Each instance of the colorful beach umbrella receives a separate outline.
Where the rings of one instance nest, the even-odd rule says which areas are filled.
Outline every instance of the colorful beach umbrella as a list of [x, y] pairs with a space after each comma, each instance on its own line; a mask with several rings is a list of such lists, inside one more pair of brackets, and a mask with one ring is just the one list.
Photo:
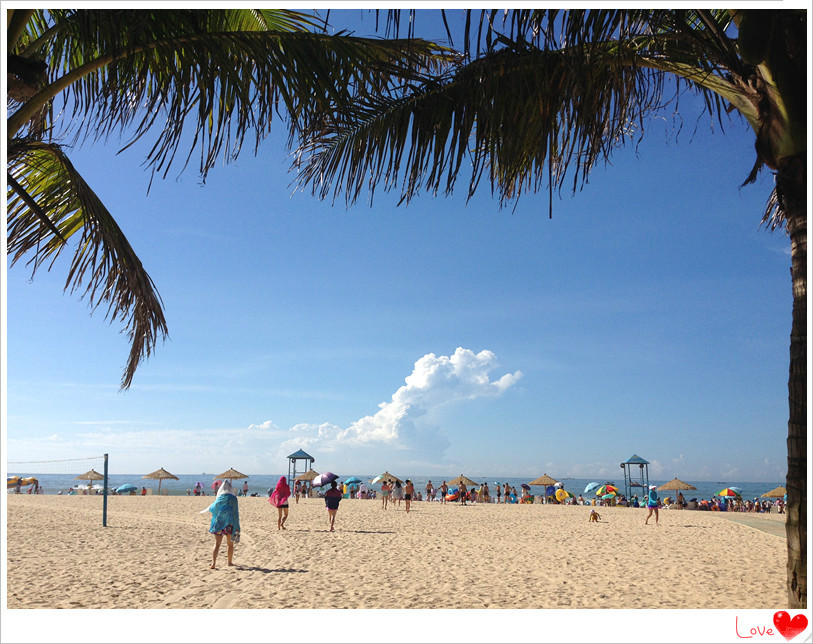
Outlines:
[[606, 484], [599, 487], [595, 492], [596, 496], [603, 497], [608, 494], [618, 494], [620, 489], [610, 484]]
[[352, 477], [345, 480], [343, 484], [350, 485], [359, 484], [363, 482], [360, 478], [356, 477]]
[[560, 503], [563, 502], [569, 498], [574, 498], [574, 495], [565, 489], [564, 488], [560, 488], [556, 490], [555, 497]]
[[739, 493], [735, 490], [733, 488], [727, 487], [716, 493], [716, 496], [727, 497], [738, 497], [742, 495]]
[[138, 489], [137, 486], [127, 483], [129, 484], [124, 484], [115, 489], [118, 494], [125, 493], [132, 491], [136, 491]]
[[599, 487], [601, 485], [597, 482], [590, 482], [585, 488], [583, 494], [587, 494]]

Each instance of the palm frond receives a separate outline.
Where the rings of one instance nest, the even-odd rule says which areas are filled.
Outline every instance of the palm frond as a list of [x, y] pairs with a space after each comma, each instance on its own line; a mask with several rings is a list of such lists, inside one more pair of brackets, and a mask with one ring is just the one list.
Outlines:
[[299, 181], [322, 199], [344, 193], [348, 202], [356, 201], [366, 186], [371, 198], [377, 184], [389, 191], [398, 186], [402, 200], [409, 201], [419, 190], [451, 192], [460, 171], [469, 171], [469, 196], [486, 176], [502, 200], [514, 199], [526, 190], [563, 188], [567, 176], [572, 176], [572, 190], [580, 188], [597, 162], [609, 159], [613, 149], [642, 136], [645, 119], [675, 103], [686, 90], [701, 94], [708, 114], [724, 122], [732, 105], [756, 127], [759, 117], [746, 83], [732, 80], [730, 71], [742, 67], [728, 33], [731, 17], [727, 11], [606, 10], [553, 10], [481, 11], [479, 27], [468, 10], [465, 37], [467, 52], [482, 47], [481, 56], [431, 81], [410, 85], [399, 95], [363, 97], [351, 119], [333, 118], [298, 151], [295, 164], [300, 173]]
[[[160, 298], [152, 281], [121, 230], [111, 215], [70, 162], [58, 145], [17, 139], [9, 145], [8, 173], [12, 180], [9, 184], [8, 207], [8, 250], [12, 265], [29, 254], [28, 263], [34, 270], [47, 263], [49, 269], [74, 236], [79, 235], [64, 288], [88, 298], [92, 310], [104, 303], [108, 305], [106, 317], [111, 323], [119, 319], [124, 321], [131, 348], [122, 379], [122, 388], [128, 388], [139, 363], [151, 354], [159, 337], [165, 339], [167, 331]], [[43, 225], [41, 213], [47, 214], [51, 225]]]
[[[247, 133], [255, 132], [255, 145], [268, 134], [273, 116], [283, 114], [288, 121], [290, 137], [315, 126], [325, 114], [339, 110], [358, 94], [420, 78], [427, 70], [450, 59], [450, 53], [422, 40], [392, 41], [308, 32], [303, 29], [315, 20], [293, 12], [163, 11], [119, 10], [65, 12], [59, 29], [42, 42], [38, 54], [51, 61], [51, 83], [8, 119], [12, 135], [24, 126], [37, 104], [42, 104], [64, 91], [70, 111], [67, 125], [73, 138], [103, 138], [126, 131], [131, 144], [153, 128], [159, 133], [146, 163], [166, 175], [177, 152], [186, 141], [193, 141], [185, 166], [196, 148], [200, 151], [199, 171], [204, 179], [218, 159], [231, 160], [239, 151]], [[268, 26], [285, 30], [263, 31]]]
[[451, 192], [460, 169], [470, 166], [469, 195], [473, 192], [486, 171], [492, 187], [504, 199], [514, 199], [525, 189], [538, 189], [547, 179], [560, 188], [571, 164], [575, 167], [573, 189], [585, 180], [593, 165], [642, 129], [641, 119], [663, 104], [663, 79], [629, 63], [629, 52], [614, 46], [594, 55], [592, 67], [580, 65], [580, 73], [574, 73], [574, 50], [546, 51], [534, 48], [501, 49], [485, 55], [438, 82], [425, 84], [403, 97], [373, 99], [360, 106], [352, 121], [332, 123], [321, 135], [315, 135], [308, 146], [303, 146], [297, 159], [302, 179], [321, 198], [346, 192], [349, 202], [357, 199], [365, 185], [372, 191], [379, 180], [388, 191], [402, 175], [401, 196], [407, 202], [421, 190]]

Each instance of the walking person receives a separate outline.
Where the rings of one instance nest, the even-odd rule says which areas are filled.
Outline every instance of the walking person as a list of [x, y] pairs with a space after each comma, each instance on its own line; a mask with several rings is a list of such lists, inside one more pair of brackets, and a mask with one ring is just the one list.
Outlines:
[[205, 510], [200, 513], [210, 512], [212, 515], [209, 532], [215, 536], [215, 544], [213, 552], [211, 569], [215, 569], [220, 546], [224, 535], [227, 539], [227, 561], [229, 566], [233, 566], [233, 560], [234, 544], [239, 542], [240, 534], [240, 529], [238, 503], [236, 493], [229, 480], [225, 480], [218, 490], [215, 501]]
[[507, 482], [504, 484], [503, 495], [503, 503], [506, 504], [508, 503], [508, 498], [510, 494], [510, 488]]
[[501, 485], [497, 482], [495, 482], [496, 488], [496, 503], [500, 505], [501, 499]]
[[397, 504], [400, 508], [400, 503], [403, 498], [404, 492], [400, 480], [396, 480], [393, 489], [393, 503], [397, 502]]
[[295, 482], [294, 492], [295, 496], [295, 501], [298, 505], [300, 495], [302, 491], [302, 483], [298, 478]]
[[655, 485], [650, 485], [647, 501], [648, 513], [645, 521], [645, 525], [648, 525], [648, 521], [654, 510], [655, 520], [655, 525], [658, 525], [658, 501], [659, 501]]
[[329, 531], [333, 533], [335, 519], [339, 504], [342, 498], [342, 493], [337, 487], [336, 481], [335, 480], [331, 482], [331, 488], [324, 494], [325, 503], [329, 517]]
[[289, 505], [289, 499], [291, 492], [285, 476], [281, 476], [274, 490], [269, 497], [269, 502], [278, 509], [278, 530], [286, 530], [284, 523], [288, 519]]
[[462, 505], [465, 506], [466, 504], [467, 487], [466, 487], [465, 483], [461, 482], [459, 486], [459, 497]]
[[431, 480], [429, 480], [425, 488], [426, 498], [427, 502], [433, 500], [434, 494], [433, 486]]
[[411, 512], [410, 511], [411, 501], [414, 494], [414, 486], [410, 479], [407, 479], [406, 484], [404, 489], [405, 499], [405, 508], [407, 513]]
[[388, 502], [391, 490], [391, 485], [388, 480], [384, 480], [381, 485], [382, 499], [382, 506], [385, 511], [387, 508]]
[[445, 480], [444, 480], [440, 488], [441, 494], [441, 502], [442, 504], [446, 504], [447, 500], [448, 486]]
[[243, 496], [246, 497], [248, 496], [249, 488], [247, 481], [245, 481], [243, 485]]

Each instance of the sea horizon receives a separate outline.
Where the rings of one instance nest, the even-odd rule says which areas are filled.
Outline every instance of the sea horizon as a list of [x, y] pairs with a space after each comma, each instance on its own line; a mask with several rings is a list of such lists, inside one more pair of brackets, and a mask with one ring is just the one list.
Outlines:
[[[743, 499], [761, 498], [763, 494], [786, 482], [774, 481], [769, 482], [728, 480], [710, 481], [698, 481], [682, 479], [698, 489], [682, 491], [686, 499], [709, 499], [725, 487], [741, 487]], [[214, 473], [176, 474], [178, 479], [163, 479], [160, 483], [161, 495], [176, 496], [185, 496], [200, 482], [206, 492], [212, 494], [211, 486], [216, 479]], [[69, 489], [88, 482], [76, 479], [77, 473], [46, 473], [9, 471], [8, 476], [36, 476], [47, 495], [66, 494]], [[625, 495], [625, 484], [623, 476], [586, 478], [572, 477], [553, 478], [562, 483], [563, 487], [577, 497], [593, 498], [594, 494], [583, 492], [590, 483], [612, 483]], [[236, 486], [241, 490], [244, 482], [248, 482], [249, 495], [267, 496], [269, 489], [273, 489], [280, 477], [288, 474], [283, 472], [270, 474], [249, 474], [247, 479], [235, 479]], [[147, 488], [155, 495], [159, 488], [159, 481], [154, 479], [144, 479], [142, 474], [116, 474], [108, 474], [108, 490], [114, 490], [126, 484]], [[507, 484], [519, 491], [523, 483], [528, 484], [537, 477], [520, 477], [493, 475], [467, 476], [480, 485], [487, 481], [493, 498], [495, 494], [495, 484]], [[404, 475], [398, 472], [391, 473], [403, 480], [411, 479], [417, 492], [423, 493], [429, 480], [437, 489], [444, 480], [448, 482], [460, 474], [444, 476], [428, 475]], [[353, 477], [360, 479], [372, 489], [378, 490], [380, 486], [369, 482], [379, 474], [355, 474], [340, 475], [337, 481], [341, 483]], [[660, 486], [675, 478], [665, 479], [650, 477], [648, 484]], [[545, 494], [545, 486], [530, 486], [530, 492], [536, 496]], [[635, 494], [642, 496], [642, 487], [630, 487], [630, 497]], [[677, 495], [674, 491], [659, 492], [660, 498]], [[27, 493], [27, 487], [23, 487], [22, 493]], [[95, 485], [102, 485], [100, 480]]]

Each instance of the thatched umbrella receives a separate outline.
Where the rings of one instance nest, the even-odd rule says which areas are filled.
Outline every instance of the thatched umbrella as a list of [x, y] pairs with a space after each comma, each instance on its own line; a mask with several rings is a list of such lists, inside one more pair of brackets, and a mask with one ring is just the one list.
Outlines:
[[696, 490], [696, 487], [685, 482], [675, 477], [674, 479], [663, 485], [657, 488], [658, 491], [671, 491], [692, 490]]
[[231, 468], [223, 473], [213, 478], [222, 480], [226, 479], [231, 479], [229, 480], [238, 479], [249, 478], [249, 476], [241, 473], [233, 468]]
[[448, 485], [453, 486], [459, 486], [463, 484], [467, 486], [478, 486], [477, 482], [470, 479], [461, 474], [461, 475], [452, 480], [448, 482]]
[[676, 478], [673, 479], [673, 480], [657, 488], [659, 492], [660, 491], [669, 491], [692, 490], [696, 490], [696, 487]]
[[786, 493], [786, 489], [783, 485], [776, 488], [760, 496], [769, 498], [771, 497], [776, 498], [784, 496]]
[[312, 481], [320, 474], [311, 468], [309, 471], [304, 474], [297, 476], [295, 480], [306, 481]]
[[161, 486], [162, 480], [166, 479], [170, 479], [179, 480], [178, 477], [170, 473], [163, 468], [156, 471], [146, 475], [142, 476], [142, 479], [155, 479], [159, 480], [158, 494], [161, 495]]
[[529, 485], [543, 486], [547, 486], [554, 485], [557, 481], [546, 474], [543, 474], [542, 476], [529, 483]]
[[92, 488], [92, 481], [100, 480], [104, 480], [104, 475], [97, 472], [93, 469], [92, 469], [87, 472], [81, 475], [76, 477], [76, 480], [85, 480], [89, 482], [88, 486], [89, 492]]
[[404, 481], [397, 477], [391, 474], [387, 470], [385, 472], [373, 478], [370, 483], [374, 484], [380, 481], [384, 480], [391, 481], [395, 482], [396, 481], [404, 483]]

